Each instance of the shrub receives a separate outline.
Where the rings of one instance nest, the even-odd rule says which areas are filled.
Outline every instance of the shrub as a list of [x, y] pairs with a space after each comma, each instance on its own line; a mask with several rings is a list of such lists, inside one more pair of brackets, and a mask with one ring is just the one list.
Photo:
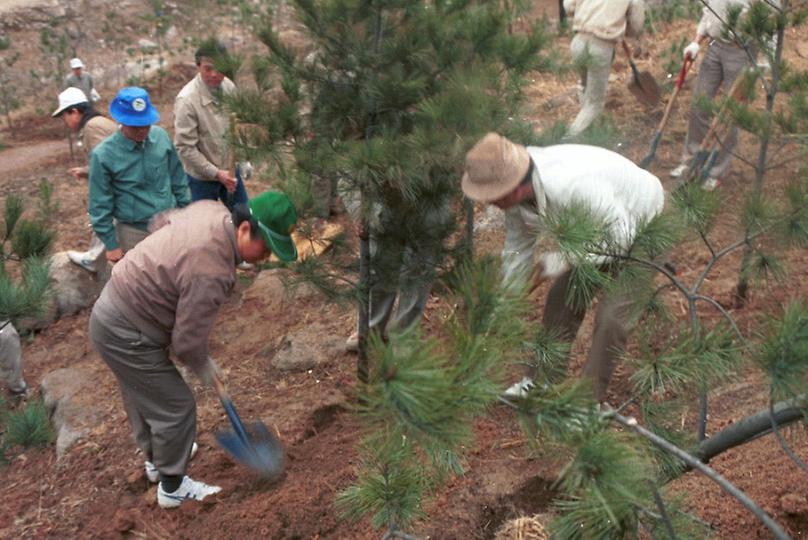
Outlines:
[[53, 441], [54, 435], [44, 403], [40, 400], [27, 402], [25, 407], [8, 415], [6, 430], [6, 438], [5, 443], [7, 447], [20, 446], [27, 448], [37, 446], [46, 446]]

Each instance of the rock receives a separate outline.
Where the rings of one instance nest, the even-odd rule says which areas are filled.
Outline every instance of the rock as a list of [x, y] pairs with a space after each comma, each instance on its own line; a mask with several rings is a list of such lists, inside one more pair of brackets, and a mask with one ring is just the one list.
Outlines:
[[808, 513], [808, 498], [804, 495], [793, 493], [784, 494], [780, 499], [780, 505], [784, 512], [791, 515], [805, 514]]
[[301, 329], [283, 338], [279, 349], [275, 354], [271, 361], [272, 366], [282, 371], [306, 371], [326, 362], [332, 357], [340, 354], [342, 347], [342, 339], [333, 335], [332, 331], [321, 324], [306, 325]]
[[251, 285], [242, 295], [242, 303], [247, 304], [258, 304], [263, 309], [270, 313], [284, 305], [310, 298], [316, 294], [316, 290], [308, 284], [303, 284], [293, 287], [287, 287], [283, 282], [283, 277], [289, 275], [287, 271], [280, 269], [273, 269], [260, 272]]
[[150, 50], [158, 48], [158, 44], [153, 41], [144, 38], [138, 39], [138, 47], [143, 50]]
[[57, 457], [61, 458], [71, 446], [97, 426], [102, 416], [103, 412], [100, 408], [96, 393], [97, 391], [92, 372], [81, 368], [61, 368], [49, 373], [42, 379], [41, 387], [44, 403], [48, 411], [57, 434], [56, 447]]
[[60, 252], [52, 255], [50, 276], [55, 296], [58, 317], [70, 316], [81, 310], [92, 306], [100, 294], [109, 276], [108, 272], [100, 273], [92, 273], [71, 262], [68, 258], [66, 252]]

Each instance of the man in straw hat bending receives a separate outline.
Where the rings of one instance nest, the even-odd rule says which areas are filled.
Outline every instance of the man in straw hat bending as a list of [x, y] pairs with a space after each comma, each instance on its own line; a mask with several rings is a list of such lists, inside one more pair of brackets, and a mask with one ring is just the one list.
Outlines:
[[[506, 240], [502, 254], [505, 283], [524, 286], [531, 275], [554, 280], [547, 297], [543, 320], [544, 327], [566, 341], [573, 341], [586, 312], [586, 306], [576, 310], [564, 300], [572, 271], [560, 253], [542, 253], [534, 265], [534, 254], [547, 210], [581, 202], [607, 222], [615, 239], [626, 247], [632, 242], [637, 224], [661, 212], [665, 194], [658, 179], [619, 154], [597, 147], [581, 145], [561, 145], [546, 147], [525, 147], [495, 133], [488, 133], [467, 154], [462, 190], [469, 199], [494, 205], [505, 211]], [[597, 309], [592, 346], [582, 374], [592, 380], [597, 399], [604, 400], [614, 361], [624, 349], [627, 335], [629, 300], [622, 295], [612, 293], [601, 299]], [[506, 391], [506, 396], [523, 396], [532, 386], [536, 372], [533, 368], [527, 376]]]

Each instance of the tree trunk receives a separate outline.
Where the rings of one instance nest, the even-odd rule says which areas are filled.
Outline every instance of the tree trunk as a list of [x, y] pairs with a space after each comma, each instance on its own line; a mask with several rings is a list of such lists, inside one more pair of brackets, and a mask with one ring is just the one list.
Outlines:
[[365, 218], [363, 216], [360, 237], [360, 256], [359, 283], [358, 288], [359, 296], [358, 319], [358, 351], [357, 374], [358, 380], [363, 383], [368, 382], [368, 367], [367, 344], [369, 332], [369, 297], [371, 276], [370, 265], [369, 227]]
[[[772, 431], [771, 420], [769, 409], [767, 408], [744, 418], [722, 430], [713, 436], [700, 442], [692, 454], [705, 463], [714, 457], [734, 447], [744, 444], [762, 436], [766, 435]], [[793, 402], [781, 402], [774, 405], [774, 420], [779, 427], [802, 419], [805, 412], [805, 407], [796, 406]]]

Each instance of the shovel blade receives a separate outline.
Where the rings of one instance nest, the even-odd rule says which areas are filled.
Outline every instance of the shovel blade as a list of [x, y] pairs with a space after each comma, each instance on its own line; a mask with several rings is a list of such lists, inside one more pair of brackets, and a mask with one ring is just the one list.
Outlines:
[[216, 438], [222, 448], [232, 456], [234, 460], [265, 478], [276, 478], [280, 476], [284, 467], [284, 452], [281, 444], [277, 437], [262, 423], [258, 422], [249, 425], [246, 430], [248, 435], [247, 440], [242, 439], [235, 431], [226, 431], [217, 433]]
[[661, 91], [654, 77], [648, 71], [644, 71], [635, 74], [630, 80], [628, 87], [631, 93], [641, 102], [650, 106], [658, 104], [661, 99]]

